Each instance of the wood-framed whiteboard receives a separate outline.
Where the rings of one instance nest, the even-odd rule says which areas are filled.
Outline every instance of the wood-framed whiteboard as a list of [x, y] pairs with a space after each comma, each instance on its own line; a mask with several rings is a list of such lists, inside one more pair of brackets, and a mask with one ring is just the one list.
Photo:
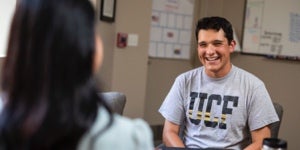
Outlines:
[[242, 44], [242, 53], [265, 55], [274, 56], [278, 56], [291, 57], [296, 59], [300, 59], [300, 0], [246, 0], [244, 19], [243, 39]]

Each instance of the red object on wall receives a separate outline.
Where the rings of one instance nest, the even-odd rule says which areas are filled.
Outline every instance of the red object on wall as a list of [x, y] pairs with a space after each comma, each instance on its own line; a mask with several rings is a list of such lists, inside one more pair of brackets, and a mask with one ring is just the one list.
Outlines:
[[128, 34], [126, 33], [118, 33], [117, 36], [117, 47], [120, 48], [125, 48], [127, 45]]

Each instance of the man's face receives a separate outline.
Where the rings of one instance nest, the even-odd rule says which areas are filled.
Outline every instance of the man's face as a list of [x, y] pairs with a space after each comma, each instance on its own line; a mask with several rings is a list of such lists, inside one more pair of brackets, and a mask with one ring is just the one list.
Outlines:
[[203, 65], [204, 65], [206, 74], [210, 76], [211, 77], [216, 77], [216, 78], [225, 76], [230, 70], [231, 68], [230, 55], [234, 50], [235, 45], [235, 41], [233, 41], [228, 44], [228, 41], [223, 30], [221, 29], [217, 31], [211, 29], [205, 30], [201, 29], [198, 34], [198, 55], [199, 59]]

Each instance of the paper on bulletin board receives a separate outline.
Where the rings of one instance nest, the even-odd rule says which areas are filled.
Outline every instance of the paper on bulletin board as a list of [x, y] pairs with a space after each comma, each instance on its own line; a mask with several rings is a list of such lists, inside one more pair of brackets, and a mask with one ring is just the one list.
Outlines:
[[11, 22], [16, 5], [16, 0], [1, 0], [0, 3], [1, 16], [0, 19], [0, 57], [5, 57], [6, 53], [7, 46], [9, 33], [10, 27]]
[[189, 59], [190, 55], [192, 31], [193, 18], [194, 0], [153, 0], [152, 12], [150, 33], [149, 56], [156, 58], [168, 58], [185, 59]]

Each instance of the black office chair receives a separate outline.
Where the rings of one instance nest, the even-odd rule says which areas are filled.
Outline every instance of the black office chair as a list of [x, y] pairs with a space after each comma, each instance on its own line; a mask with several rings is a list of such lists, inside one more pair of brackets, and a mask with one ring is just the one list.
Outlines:
[[[270, 125], [271, 135], [272, 138], [278, 138], [279, 131], [282, 120], [283, 114], [283, 106], [276, 102], [273, 102], [273, 104], [279, 119], [279, 121], [275, 122]], [[180, 138], [181, 136], [181, 140], [184, 134], [184, 125], [182, 125], [181, 127], [180, 125], [179, 136]], [[160, 144], [156, 147], [158, 148], [162, 148], [166, 145], [162, 144]], [[250, 132], [249, 133], [250, 135]]]
[[271, 137], [274, 138], [278, 138], [279, 130], [280, 130], [280, 126], [282, 121], [283, 113], [283, 106], [276, 102], [273, 102], [274, 107], [279, 118], [279, 121], [271, 124], [270, 126], [271, 130]]
[[103, 93], [99, 93], [99, 97], [100, 95], [103, 99], [109, 106], [112, 110], [112, 111], [121, 115], [123, 114], [123, 112], [126, 102], [126, 98], [125, 94], [124, 94], [120, 92], [101, 92]]

